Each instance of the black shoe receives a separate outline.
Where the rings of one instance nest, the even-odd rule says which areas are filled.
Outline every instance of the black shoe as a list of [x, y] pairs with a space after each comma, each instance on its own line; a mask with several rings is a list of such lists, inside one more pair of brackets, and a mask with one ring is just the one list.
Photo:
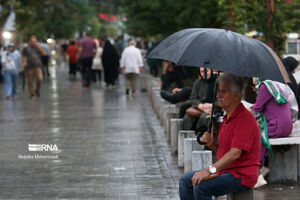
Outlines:
[[169, 102], [173, 104], [177, 103], [175, 99], [174, 100], [174, 95], [171, 93], [167, 91], [163, 90], [161, 90], [160, 94], [162, 98]]
[[36, 96], [34, 94], [30, 94], [29, 98], [32, 99]]
[[39, 91], [36, 90], [35, 93], [37, 97], [40, 97], [40, 95]]

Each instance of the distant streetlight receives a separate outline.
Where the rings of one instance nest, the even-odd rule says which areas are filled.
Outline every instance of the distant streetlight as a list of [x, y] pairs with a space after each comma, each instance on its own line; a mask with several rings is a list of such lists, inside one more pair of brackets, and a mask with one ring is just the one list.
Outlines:
[[4, 31], [3, 34], [3, 38], [7, 40], [10, 40], [12, 37], [12, 33], [8, 31]]
[[53, 41], [53, 39], [49, 38], [47, 39], [47, 43], [52, 43]]

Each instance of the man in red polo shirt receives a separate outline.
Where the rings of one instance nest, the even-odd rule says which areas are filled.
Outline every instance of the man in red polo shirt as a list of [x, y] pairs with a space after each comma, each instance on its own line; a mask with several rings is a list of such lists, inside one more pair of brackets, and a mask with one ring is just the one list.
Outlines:
[[[257, 180], [259, 173], [260, 145], [260, 132], [256, 121], [252, 114], [245, 108], [241, 102], [244, 88], [244, 82], [242, 78], [225, 73], [218, 78], [219, 87], [219, 91], [217, 96], [218, 100], [218, 105], [226, 111], [224, 118], [219, 130], [219, 144], [215, 143], [213, 139], [213, 134], [205, 133], [201, 139], [201, 140], [207, 144], [205, 145], [217, 153], [217, 161], [206, 169], [202, 171], [198, 171], [188, 172], [182, 175], [179, 182], [180, 196], [181, 200], [197, 199], [206, 200], [211, 200], [213, 196], [219, 196], [235, 192], [246, 190], [253, 188]], [[219, 175], [218, 177], [213, 179], [204, 181], [206, 178], [215, 173]]]

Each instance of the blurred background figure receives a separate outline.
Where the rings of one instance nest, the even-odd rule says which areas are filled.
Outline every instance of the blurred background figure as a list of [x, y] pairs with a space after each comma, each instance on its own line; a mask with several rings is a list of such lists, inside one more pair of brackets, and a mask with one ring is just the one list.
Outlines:
[[129, 42], [129, 46], [125, 48], [122, 54], [121, 61], [121, 69], [124, 74], [125, 74], [126, 84], [126, 95], [129, 95], [129, 92], [131, 89], [132, 97], [136, 97], [136, 93], [137, 79], [139, 74], [142, 70], [144, 65], [142, 57], [141, 52], [137, 47], [136, 49], [136, 44], [135, 40], [131, 39]]
[[103, 48], [101, 46], [101, 41], [97, 41], [95, 42], [97, 47], [97, 48], [95, 56], [93, 60], [92, 71], [93, 78], [93, 82], [97, 83], [97, 76], [100, 84], [101, 84], [102, 76], [102, 74], [103, 66], [101, 58], [103, 53]]
[[8, 46], [7, 50], [2, 53], [1, 57], [1, 61], [3, 68], [2, 67], [2, 72], [4, 76], [5, 84], [5, 91], [6, 99], [8, 100], [12, 98], [15, 98], [18, 92], [18, 75], [20, 71], [21, 65], [21, 56], [19, 52], [15, 47], [16, 46], [12, 43], [11, 42]]
[[[24, 48], [22, 52], [22, 64], [25, 68], [26, 70], [26, 74], [28, 82], [28, 87], [30, 95], [30, 99], [36, 96], [39, 97], [40, 95], [40, 90], [42, 83], [43, 79], [43, 75], [42, 66], [43, 66], [41, 57], [47, 53], [42, 49], [35, 36], [33, 34], [30, 39], [27, 47]], [[37, 81], [36, 87], [34, 90], [33, 83], [34, 79], [35, 80]]]
[[183, 88], [184, 86], [184, 84], [182, 80], [184, 75], [184, 71], [182, 66], [176, 65], [173, 63], [169, 61], [165, 61], [163, 65], [163, 73], [161, 78], [162, 80], [162, 85], [161, 89], [164, 90], [168, 90], [168, 89], [173, 82], [175, 82], [178, 88]]
[[[284, 66], [285, 67], [291, 81], [291, 83], [287, 83], [288, 85], [292, 90], [297, 100], [298, 108], [299, 111], [300, 109], [300, 87], [298, 86], [296, 81], [293, 75], [296, 71], [296, 67], [297, 68], [299, 63], [298, 62], [294, 57], [288, 56], [282, 60], [282, 62]], [[300, 118], [300, 114], [298, 112], [298, 118]]]
[[119, 71], [119, 56], [115, 48], [108, 39], [107, 39], [104, 44], [102, 58], [102, 62], [104, 70], [104, 80], [106, 84], [106, 87], [113, 86], [115, 85], [115, 82], [118, 77]]
[[93, 57], [95, 56], [96, 50], [96, 45], [94, 41], [91, 37], [91, 32], [87, 31], [89, 32], [86, 32], [86, 36], [81, 39], [80, 42], [79, 49], [80, 61], [82, 69], [83, 85], [83, 86], [86, 90], [90, 85], [90, 84], [92, 77], [92, 69]]
[[78, 64], [78, 55], [79, 49], [77, 45], [73, 39], [70, 43], [70, 44], [67, 49], [67, 52], [69, 56], [69, 75], [74, 77], [75, 79], [77, 70]]
[[[161, 60], [155, 59], [147, 59], [147, 63], [150, 69], [151, 76], [152, 74], [155, 77], [159, 76], [158, 75], [158, 67], [160, 67], [162, 63]], [[153, 44], [147, 51], [147, 54], [158, 44], [154, 43]]]
[[41, 44], [40, 43], [42, 49], [44, 50], [46, 54], [42, 56], [43, 71], [43, 75], [44, 77], [48, 77], [48, 78], [50, 77], [49, 68], [49, 61], [51, 56], [50, 49], [50, 48], [45, 39], [44, 39]]
[[68, 45], [66, 41], [63, 41], [61, 45], [62, 57], [63, 55], [63, 60], [66, 64], [67, 60], [67, 51]]

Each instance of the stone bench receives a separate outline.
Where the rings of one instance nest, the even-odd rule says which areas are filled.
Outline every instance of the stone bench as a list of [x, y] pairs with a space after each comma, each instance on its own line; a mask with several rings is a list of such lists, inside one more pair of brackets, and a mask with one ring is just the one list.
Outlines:
[[164, 128], [166, 135], [167, 138], [170, 143], [170, 120], [173, 118], [177, 118], [179, 117], [178, 110], [175, 105], [171, 104], [166, 104], [168, 105], [165, 105], [163, 109], [164, 109], [163, 112], [163, 119], [164, 117], [163, 122]]
[[[204, 145], [199, 145], [196, 139], [197, 138], [185, 138], [184, 141], [184, 172], [192, 171], [193, 170], [192, 165], [192, 159], [193, 151], [200, 151], [204, 150]], [[207, 160], [203, 161], [206, 162], [206, 161]]]
[[[272, 183], [277, 182], [297, 182], [300, 175], [300, 165], [298, 164], [300, 161], [300, 151], [299, 147], [300, 141], [300, 136], [291, 134], [291, 136], [283, 138], [279, 138], [269, 139], [270, 143], [272, 147], [273, 156], [269, 155], [268, 160], [269, 158], [269, 164], [270, 172], [268, 176], [268, 181]], [[278, 151], [276, 146], [282, 146], [279, 148], [283, 151]]]
[[170, 120], [170, 143], [171, 153], [175, 154], [178, 153], [178, 138], [179, 130], [181, 130], [182, 126], [182, 121], [183, 121], [182, 119], [174, 118]]
[[184, 165], [184, 139], [187, 138], [195, 138], [195, 131], [191, 131], [181, 130], [178, 132], [178, 165], [179, 167], [183, 167]]

